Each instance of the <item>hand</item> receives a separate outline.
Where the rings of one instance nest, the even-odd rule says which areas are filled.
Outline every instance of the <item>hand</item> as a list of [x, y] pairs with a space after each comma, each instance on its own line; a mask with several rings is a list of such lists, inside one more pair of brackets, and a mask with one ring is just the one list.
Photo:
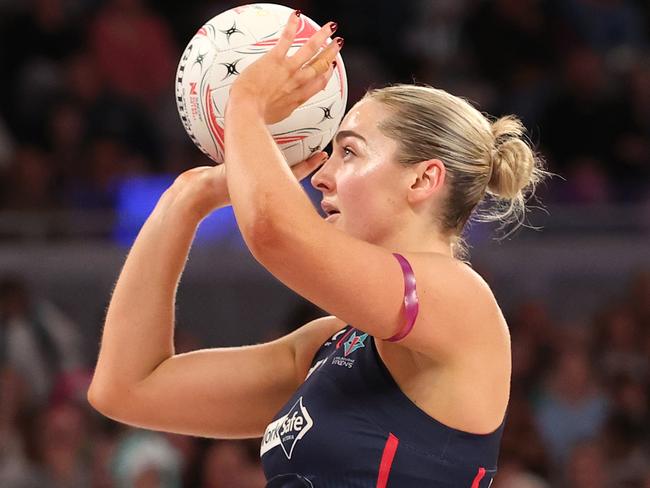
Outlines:
[[[175, 206], [181, 206], [186, 210], [199, 222], [215, 210], [231, 204], [227, 184], [225, 165], [221, 164], [216, 166], [203, 166], [190, 169], [178, 176], [170, 188], [166, 191]], [[307, 159], [295, 165], [290, 168], [297, 180], [301, 181], [324, 163], [328, 156], [326, 152], [316, 152]]]
[[287, 118], [293, 111], [326, 86], [333, 72], [335, 58], [343, 45], [343, 38], [337, 38], [319, 53], [319, 49], [324, 45], [329, 36], [335, 32], [336, 24], [332, 22], [328, 23], [312, 36], [296, 53], [289, 57], [287, 53], [293, 43], [300, 20], [297, 13], [291, 14], [278, 42], [271, 50], [245, 69], [237, 78], [231, 87], [228, 105], [236, 104], [241, 100], [247, 100], [255, 105], [263, 117], [266, 124], [272, 124]]

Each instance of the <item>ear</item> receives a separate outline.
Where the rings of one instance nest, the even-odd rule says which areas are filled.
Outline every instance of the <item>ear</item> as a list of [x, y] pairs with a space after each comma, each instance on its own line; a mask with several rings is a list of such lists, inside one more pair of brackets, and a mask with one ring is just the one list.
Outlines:
[[439, 159], [429, 159], [413, 165], [413, 172], [411, 176], [411, 183], [408, 195], [409, 202], [414, 204], [422, 202], [428, 199], [434, 194], [440, 191], [444, 184], [446, 173], [445, 165]]

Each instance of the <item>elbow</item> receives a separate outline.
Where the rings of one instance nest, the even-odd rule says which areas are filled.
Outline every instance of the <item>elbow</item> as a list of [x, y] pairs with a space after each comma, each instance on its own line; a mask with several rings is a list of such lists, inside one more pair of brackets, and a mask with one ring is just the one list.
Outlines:
[[122, 392], [116, 391], [116, 388], [100, 384], [93, 380], [87, 392], [86, 397], [88, 402], [93, 409], [105, 416], [118, 421], [120, 417], [120, 405], [128, 404], [127, 396]]
[[260, 214], [253, 219], [242, 231], [242, 235], [251, 253], [257, 260], [261, 262], [275, 250], [279, 248], [282, 241], [281, 237], [282, 235], [278, 219], [274, 219], [267, 214]]
[[110, 416], [108, 412], [111, 408], [110, 407], [110, 402], [108, 401], [106, 392], [104, 391], [93, 382], [90, 386], [87, 392], [87, 400], [91, 407], [100, 413], [106, 416]]
[[109, 394], [106, 388], [98, 385], [94, 380], [90, 385], [86, 394], [86, 398], [91, 407], [92, 407], [100, 413], [104, 415], [109, 416], [108, 412], [112, 410], [111, 402], [109, 398]]

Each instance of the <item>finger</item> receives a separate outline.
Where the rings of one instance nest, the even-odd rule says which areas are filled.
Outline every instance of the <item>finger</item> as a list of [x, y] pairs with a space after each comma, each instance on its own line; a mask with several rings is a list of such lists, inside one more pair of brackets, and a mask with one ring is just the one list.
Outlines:
[[316, 74], [315, 68], [311, 66], [305, 70], [311, 72], [310, 79], [294, 90], [296, 108], [300, 106], [317, 93], [326, 87], [332, 75], [335, 65], [333, 61], [324, 73]]
[[327, 72], [331, 67], [336, 57], [340, 51], [343, 45], [343, 38], [337, 37], [322, 51], [308, 62], [303, 68], [303, 75], [299, 78], [303, 78], [307, 80], [311, 77], [318, 76]]
[[319, 51], [326, 41], [337, 29], [337, 24], [334, 22], [329, 22], [313, 35], [311, 37], [290, 59], [295, 69], [298, 69], [314, 57]]
[[297, 10], [290, 15], [277, 43], [270, 51], [277, 56], [281, 58], [285, 58], [290, 47], [292, 46], [297, 30], [300, 21], [299, 16], [301, 11]]

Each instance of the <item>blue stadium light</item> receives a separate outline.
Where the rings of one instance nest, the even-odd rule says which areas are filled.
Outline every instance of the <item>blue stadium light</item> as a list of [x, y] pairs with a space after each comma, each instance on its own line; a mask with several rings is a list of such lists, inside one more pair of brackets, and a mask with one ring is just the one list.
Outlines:
[[[116, 221], [113, 233], [113, 239], [118, 245], [130, 247], [133, 243], [139, 231], [164, 191], [173, 183], [175, 175], [146, 175], [144, 176], [132, 176], [125, 179], [120, 183], [117, 193], [116, 214]], [[195, 241], [195, 245], [202, 245], [234, 240], [242, 243], [232, 207], [228, 207], [219, 210], [208, 217], [200, 225]]]

